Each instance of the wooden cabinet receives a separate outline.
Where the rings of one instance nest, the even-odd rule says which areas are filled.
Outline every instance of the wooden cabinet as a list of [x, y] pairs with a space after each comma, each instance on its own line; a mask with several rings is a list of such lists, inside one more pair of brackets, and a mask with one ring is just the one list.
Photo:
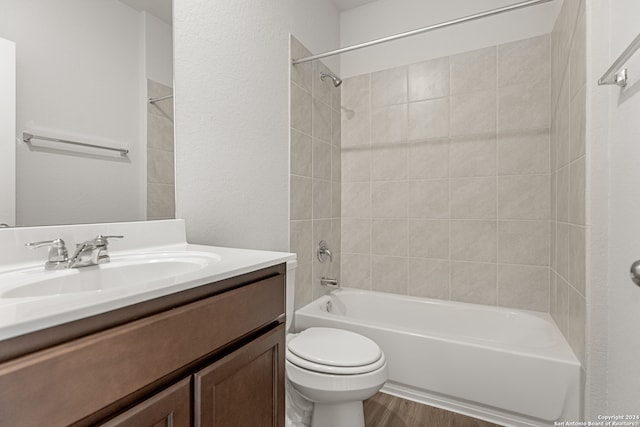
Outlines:
[[283, 427], [285, 406], [284, 397], [284, 365], [285, 341], [284, 324], [278, 327], [195, 374], [194, 379], [195, 400], [194, 405], [196, 427]]
[[[163, 301], [152, 301], [128, 314], [133, 320], [0, 363], [0, 425], [23, 426], [84, 426], [95, 425], [118, 426], [181, 426], [200, 425], [201, 415], [206, 414], [214, 426], [284, 426], [284, 340], [285, 282], [286, 266], [281, 265], [192, 290], [185, 295], [169, 296]], [[33, 338], [26, 336], [26, 342], [11, 342], [21, 348], [29, 345]], [[140, 317], [146, 310], [154, 313]], [[100, 322], [91, 318], [91, 326]]]

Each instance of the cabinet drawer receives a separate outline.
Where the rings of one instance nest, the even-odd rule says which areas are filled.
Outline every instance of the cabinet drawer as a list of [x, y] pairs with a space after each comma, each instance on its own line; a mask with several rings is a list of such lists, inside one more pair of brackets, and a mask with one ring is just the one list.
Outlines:
[[0, 365], [0, 425], [36, 425], [59, 426], [71, 424], [115, 402], [212, 353], [233, 341], [275, 320], [284, 313], [284, 276], [276, 276], [124, 325], [26, 356]]
[[100, 427], [190, 427], [192, 423], [191, 420], [191, 382], [189, 377], [149, 398], [141, 403], [105, 423], [100, 425]]

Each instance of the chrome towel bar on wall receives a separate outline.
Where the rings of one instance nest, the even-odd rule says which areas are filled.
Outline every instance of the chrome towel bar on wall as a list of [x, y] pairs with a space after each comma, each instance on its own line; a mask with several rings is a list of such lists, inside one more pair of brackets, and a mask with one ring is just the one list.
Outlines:
[[31, 134], [32, 133], [23, 132], [23, 142], [30, 144], [32, 139], [38, 139], [42, 140], [74, 145], [93, 148], [119, 152], [122, 157], [127, 157], [129, 150], [120, 148], [115, 148], [104, 146], [72, 141], [61, 139], [42, 136]]
[[598, 85], [617, 85], [624, 88], [627, 84], [627, 68], [621, 69], [621, 68], [640, 47], [640, 33], [631, 43], [614, 62], [598, 81]]

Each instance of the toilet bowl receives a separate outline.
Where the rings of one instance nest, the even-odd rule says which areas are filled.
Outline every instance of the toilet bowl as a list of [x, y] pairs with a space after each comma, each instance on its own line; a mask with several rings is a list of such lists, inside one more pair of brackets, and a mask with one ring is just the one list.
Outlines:
[[286, 374], [288, 383], [287, 392], [287, 426], [308, 426], [308, 406], [300, 403], [301, 399], [313, 403], [310, 427], [364, 427], [363, 400], [372, 396], [381, 389], [388, 377], [386, 360], [382, 351], [374, 341], [353, 332], [334, 328], [312, 327], [296, 334], [290, 333], [293, 328], [293, 278], [295, 274], [295, 262], [288, 264], [287, 283], [287, 325]]

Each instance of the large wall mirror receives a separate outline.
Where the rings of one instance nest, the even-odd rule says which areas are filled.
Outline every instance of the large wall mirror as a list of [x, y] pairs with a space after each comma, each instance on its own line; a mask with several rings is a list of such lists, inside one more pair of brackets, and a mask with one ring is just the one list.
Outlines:
[[[0, 158], [0, 169], [15, 160], [15, 223], [8, 225], [25, 226], [126, 221], [173, 218], [175, 209], [174, 163], [173, 76], [171, 0], [0, 0], [0, 37], [15, 46], [15, 141], [0, 140], [0, 144], [15, 144], [15, 159]], [[93, 146], [69, 144], [52, 139], [89, 144]], [[24, 141], [25, 133], [35, 135], [28, 143]], [[128, 151], [125, 155], [113, 148]]]

